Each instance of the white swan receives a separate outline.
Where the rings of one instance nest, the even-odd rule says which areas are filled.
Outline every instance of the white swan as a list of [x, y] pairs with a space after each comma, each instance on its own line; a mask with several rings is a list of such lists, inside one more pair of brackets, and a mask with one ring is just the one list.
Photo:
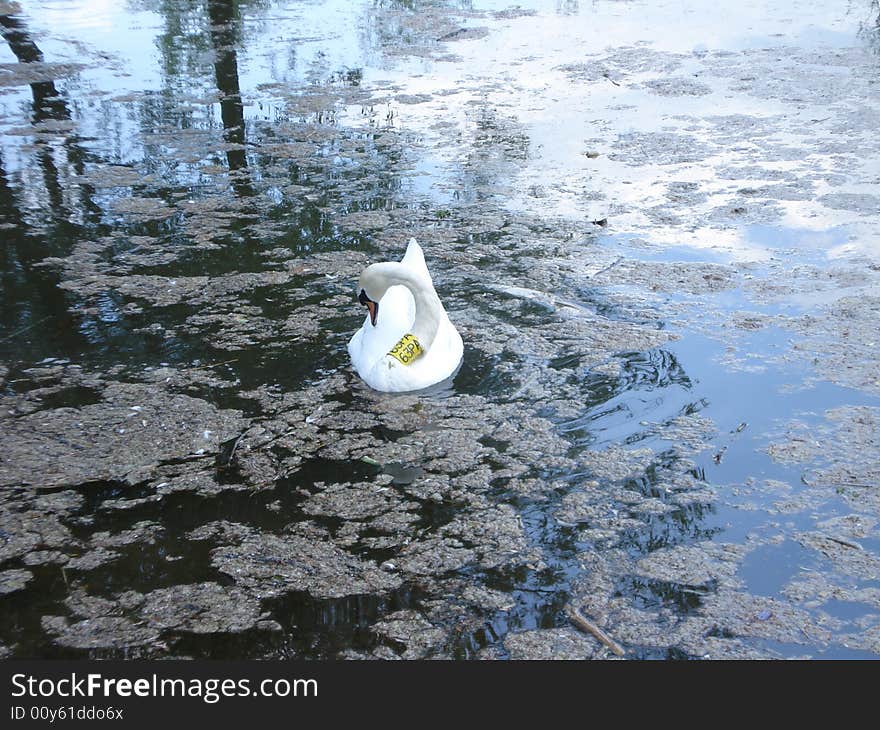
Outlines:
[[422, 389], [446, 379], [454, 373], [462, 361], [463, 347], [461, 336], [449, 319], [436, 292], [421, 249], [415, 239], [411, 237], [404, 258], [399, 262], [374, 263], [363, 270], [359, 283], [359, 301], [367, 307], [368, 313], [363, 325], [348, 342], [348, 349], [354, 369], [370, 387], [383, 392], [402, 392]]

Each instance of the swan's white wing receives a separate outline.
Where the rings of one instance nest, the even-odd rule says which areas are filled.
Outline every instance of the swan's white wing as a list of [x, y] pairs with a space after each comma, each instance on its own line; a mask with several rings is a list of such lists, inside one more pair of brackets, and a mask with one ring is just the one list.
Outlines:
[[406, 253], [400, 262], [430, 281], [431, 277], [425, 261], [424, 255], [422, 250], [415, 238], [410, 238]]
[[365, 318], [364, 323], [349, 342], [348, 350], [355, 368], [362, 377], [369, 371], [376, 362], [390, 351], [403, 335], [411, 330], [415, 315], [415, 306], [413, 297], [408, 288], [401, 285], [396, 285], [389, 288], [380, 301], [376, 327], [371, 324], [369, 314]]

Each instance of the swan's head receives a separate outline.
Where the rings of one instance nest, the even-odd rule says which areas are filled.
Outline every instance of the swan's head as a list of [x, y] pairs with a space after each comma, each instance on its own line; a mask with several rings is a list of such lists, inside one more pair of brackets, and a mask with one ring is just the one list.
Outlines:
[[359, 282], [359, 291], [358, 302], [367, 307], [372, 325], [376, 327], [379, 309], [379, 303], [387, 290], [392, 284], [384, 270], [385, 264], [374, 264], [363, 270]]

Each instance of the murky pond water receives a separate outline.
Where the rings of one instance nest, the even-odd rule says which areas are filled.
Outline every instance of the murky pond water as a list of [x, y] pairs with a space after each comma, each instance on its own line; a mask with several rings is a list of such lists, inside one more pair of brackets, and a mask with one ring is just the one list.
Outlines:
[[[876, 2], [749, 3], [719, 19], [715, 2], [298, 2], [202, 0], [0, 2], [0, 436], [0, 655], [17, 657], [596, 658], [646, 658], [878, 658], [880, 650], [880, 88], [880, 19]], [[345, 344], [364, 319], [353, 288], [367, 262], [400, 258], [410, 236], [420, 239], [444, 305], [465, 339], [464, 363], [452, 381], [415, 395], [371, 392], [351, 369]], [[604, 643], [580, 619], [612, 638]]]

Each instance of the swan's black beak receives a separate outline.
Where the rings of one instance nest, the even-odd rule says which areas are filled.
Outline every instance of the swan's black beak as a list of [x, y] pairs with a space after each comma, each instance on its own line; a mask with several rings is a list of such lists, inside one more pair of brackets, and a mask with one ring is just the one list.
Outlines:
[[362, 289], [359, 295], [358, 300], [361, 304], [366, 306], [370, 315], [371, 325], [376, 326], [379, 304], [368, 297], [363, 289]]

